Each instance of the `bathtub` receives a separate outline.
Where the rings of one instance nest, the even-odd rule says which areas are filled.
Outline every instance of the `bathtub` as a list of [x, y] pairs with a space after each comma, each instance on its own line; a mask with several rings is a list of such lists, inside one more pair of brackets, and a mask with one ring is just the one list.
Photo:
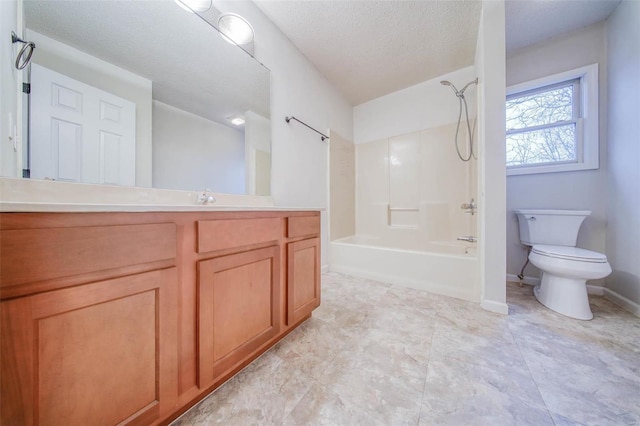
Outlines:
[[480, 300], [479, 265], [476, 254], [476, 244], [458, 241], [428, 241], [424, 242], [407, 240], [389, 241], [380, 238], [358, 235], [331, 241], [329, 249], [329, 269], [333, 271], [373, 279], [476, 302]]

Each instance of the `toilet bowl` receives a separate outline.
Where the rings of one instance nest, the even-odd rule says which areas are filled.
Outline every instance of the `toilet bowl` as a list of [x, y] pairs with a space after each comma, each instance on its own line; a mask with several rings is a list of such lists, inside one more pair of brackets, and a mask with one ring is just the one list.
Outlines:
[[541, 284], [534, 289], [535, 298], [545, 306], [559, 313], [575, 319], [588, 320], [593, 318], [589, 303], [586, 280], [600, 279], [609, 275], [612, 270], [604, 254], [575, 247], [580, 227], [585, 218], [590, 215], [591, 211], [565, 210], [528, 210], [515, 210], [518, 220], [521, 243], [530, 247], [529, 261], [542, 272]]
[[587, 280], [604, 278], [611, 273], [611, 268], [604, 254], [574, 247], [546, 245], [534, 245], [529, 256], [530, 262], [541, 270], [542, 274], [541, 284], [534, 288], [534, 295], [541, 304], [563, 315], [582, 320], [589, 320], [594, 318], [590, 308], [586, 284]]

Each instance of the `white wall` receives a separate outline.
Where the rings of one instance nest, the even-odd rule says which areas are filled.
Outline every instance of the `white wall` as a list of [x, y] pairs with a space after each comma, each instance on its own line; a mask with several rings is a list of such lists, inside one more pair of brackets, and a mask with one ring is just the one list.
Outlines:
[[505, 183], [506, 179], [505, 148], [505, 1], [484, 0], [476, 53], [475, 67], [479, 79], [478, 92], [478, 117], [479, 175], [478, 192], [479, 220], [478, 241], [480, 268], [481, 306], [486, 309], [505, 314], [509, 313], [506, 303], [506, 286], [504, 274], [506, 259], [505, 247], [506, 233], [505, 200], [506, 196]]
[[208, 188], [215, 192], [234, 194], [243, 194], [245, 190], [244, 136], [242, 132], [157, 101], [153, 101], [153, 187], [165, 189], [200, 190]]
[[[336, 131], [348, 139], [352, 139], [352, 105], [306, 58], [251, 1], [216, 1], [216, 8], [223, 12], [235, 12], [246, 18], [252, 25], [255, 31], [255, 56], [271, 70], [272, 171], [272, 197], [278, 206], [326, 207], [328, 202], [328, 142], [322, 142], [317, 134], [295, 122], [288, 124], [284, 121], [285, 116], [293, 115], [326, 134], [330, 128]], [[328, 231], [326, 211], [322, 213], [322, 264], [327, 264]]]
[[[459, 109], [458, 99], [453, 93], [450, 87], [439, 84], [441, 80], [449, 80], [459, 89], [476, 77], [474, 68], [470, 66], [392, 93], [359, 105], [355, 106], [353, 110], [353, 125], [354, 143], [358, 144], [410, 133], [451, 123], [456, 121]], [[465, 93], [469, 99], [470, 116], [475, 116], [475, 88], [471, 85]]]
[[[245, 111], [245, 129], [244, 133], [245, 149], [245, 185], [247, 194], [256, 195], [269, 195], [270, 191], [271, 169], [270, 165], [271, 145], [271, 124], [270, 120], [252, 111]], [[262, 167], [261, 159], [264, 159], [266, 164]]]
[[608, 88], [609, 92], [608, 119], [608, 167], [609, 173], [608, 186], [609, 198], [607, 214], [608, 223], [606, 241], [606, 252], [613, 269], [612, 275], [605, 280], [607, 288], [635, 303], [635, 313], [640, 316], [640, 260], [637, 247], [640, 240], [640, 55], [640, 2], [632, 0], [623, 0], [607, 21], [608, 56]]
[[17, 10], [17, 4], [15, 0], [2, 0], [0, 4], [0, 47], [0, 176], [16, 177], [21, 175], [18, 152], [14, 150], [13, 140], [16, 136], [13, 125], [17, 119], [18, 98], [17, 85], [20, 73], [14, 67], [15, 56], [19, 51], [12, 45], [10, 36], [11, 31], [18, 32], [16, 24]]
[[128, 100], [136, 104], [136, 186], [150, 187], [152, 178], [152, 82], [144, 78], [55, 40], [33, 31], [27, 30], [28, 39], [34, 41], [37, 47], [33, 56], [33, 62], [87, 84]]
[[[577, 243], [579, 247], [605, 253], [605, 235], [607, 215], [604, 199], [607, 189], [607, 167], [606, 160], [607, 138], [607, 91], [606, 24], [602, 22], [566, 36], [523, 49], [512, 54], [507, 59], [507, 86], [512, 85], [595, 63], [599, 63], [599, 94], [600, 168], [595, 170], [512, 176], [507, 176], [507, 273], [517, 275], [526, 259], [526, 251], [519, 241], [517, 220], [512, 210], [522, 208], [537, 208], [591, 210], [593, 214], [586, 219], [581, 228]], [[526, 276], [539, 277], [539, 271], [534, 266], [528, 266], [525, 272]]]

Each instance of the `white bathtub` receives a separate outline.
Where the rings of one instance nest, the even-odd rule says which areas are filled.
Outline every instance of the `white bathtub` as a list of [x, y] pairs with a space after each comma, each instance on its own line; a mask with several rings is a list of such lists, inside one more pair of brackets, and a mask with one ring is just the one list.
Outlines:
[[387, 241], [374, 237], [352, 236], [330, 242], [329, 255], [329, 266], [332, 271], [388, 282], [440, 294], [477, 302], [480, 298], [479, 279], [479, 264], [477, 260], [475, 244], [458, 241], [433, 241], [423, 242], [407, 240]]

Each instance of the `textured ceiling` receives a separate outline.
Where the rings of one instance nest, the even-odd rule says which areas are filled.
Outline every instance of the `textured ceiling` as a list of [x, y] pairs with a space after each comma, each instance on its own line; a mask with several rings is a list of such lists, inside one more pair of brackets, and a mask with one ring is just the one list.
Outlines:
[[518, 49], [594, 24], [607, 18], [619, 4], [621, 0], [508, 0], [505, 5], [506, 23], [506, 40], [507, 54]]
[[474, 60], [481, 5], [477, 0], [445, 1], [288, 1], [256, 0], [256, 4], [337, 88], [355, 105], [463, 67], [473, 65]]
[[[25, 25], [30, 29], [125, 69], [152, 81], [153, 98], [168, 104], [229, 126], [228, 117], [251, 110], [269, 118], [269, 71], [243, 51], [223, 40], [215, 29], [194, 14], [184, 11], [171, 0], [139, 1], [46, 1], [25, 0]], [[39, 53], [36, 47], [34, 58]]]
[[[387, 1], [365, 0], [302, 1], [284, 0], [254, 0], [257, 5], [335, 86], [355, 105], [472, 64], [474, 60], [481, 7], [481, 2], [474, 0], [403, 0]], [[508, 52], [555, 37], [606, 19], [621, 0], [506, 0], [506, 36]]]

